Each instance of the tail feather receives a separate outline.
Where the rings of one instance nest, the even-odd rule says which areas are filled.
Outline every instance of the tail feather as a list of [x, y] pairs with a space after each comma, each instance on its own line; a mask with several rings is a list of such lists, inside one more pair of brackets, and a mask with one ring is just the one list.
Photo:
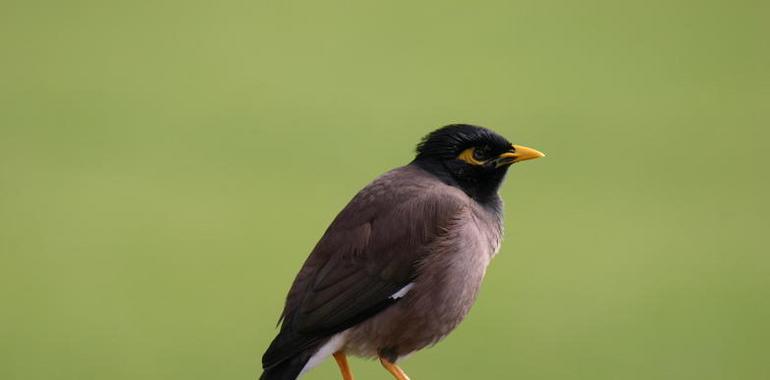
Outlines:
[[296, 355], [268, 368], [265, 368], [259, 379], [262, 380], [294, 380], [298, 378], [302, 370], [312, 356], [317, 351], [317, 347], [313, 347], [301, 352]]

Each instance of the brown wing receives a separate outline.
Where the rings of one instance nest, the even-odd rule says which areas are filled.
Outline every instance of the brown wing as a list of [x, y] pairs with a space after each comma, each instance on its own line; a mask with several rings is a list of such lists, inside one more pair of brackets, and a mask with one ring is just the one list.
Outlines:
[[460, 191], [442, 185], [419, 169], [406, 167], [388, 173], [362, 190], [335, 219], [315, 248], [297, 276], [287, 298], [281, 331], [263, 357], [263, 367], [268, 368], [274, 366], [328, 337], [361, 322], [396, 302], [392, 295], [415, 279], [416, 265], [426, 252], [426, 247], [442, 232], [442, 228], [466, 205], [466, 199]]

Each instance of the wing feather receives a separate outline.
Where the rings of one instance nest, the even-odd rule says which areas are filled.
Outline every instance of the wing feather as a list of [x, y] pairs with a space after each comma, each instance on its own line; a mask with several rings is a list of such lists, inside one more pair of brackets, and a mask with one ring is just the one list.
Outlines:
[[391, 296], [414, 280], [418, 263], [425, 254], [430, 243], [445, 230], [447, 223], [467, 205], [467, 197], [460, 191], [442, 184], [418, 169], [406, 167], [388, 173], [365, 188], [341, 211], [314, 249], [297, 276], [287, 298], [280, 332], [263, 357], [263, 366], [267, 368], [277, 365], [310, 346], [367, 319], [397, 301]]

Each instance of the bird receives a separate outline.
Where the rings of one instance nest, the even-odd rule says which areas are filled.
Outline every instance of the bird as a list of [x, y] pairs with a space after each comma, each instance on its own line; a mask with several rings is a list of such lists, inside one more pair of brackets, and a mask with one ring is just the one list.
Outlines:
[[398, 364], [399, 359], [435, 344], [448, 335], [464, 318], [475, 301], [488, 265], [500, 248], [503, 231], [503, 204], [498, 192], [510, 167], [519, 162], [544, 157], [543, 153], [531, 148], [513, 144], [499, 134], [484, 127], [468, 124], [450, 124], [428, 133], [417, 145], [415, 158], [408, 164], [385, 173], [359, 191], [333, 220], [300, 269], [289, 290], [279, 320], [280, 330], [262, 357], [263, 370], [260, 380], [294, 380], [330, 357], [334, 358], [344, 380], [354, 380], [347, 356], [377, 359], [396, 380], [409, 380], [408, 376]]

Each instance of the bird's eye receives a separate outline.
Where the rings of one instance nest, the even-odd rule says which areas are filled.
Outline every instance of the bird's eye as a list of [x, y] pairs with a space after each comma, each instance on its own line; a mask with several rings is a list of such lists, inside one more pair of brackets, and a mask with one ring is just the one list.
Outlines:
[[485, 164], [485, 163], [489, 158], [489, 147], [472, 147], [464, 150], [457, 158], [468, 163], [468, 164], [480, 166]]
[[478, 147], [473, 150], [473, 158], [478, 161], [483, 161], [487, 159], [488, 157], [488, 149], [485, 148], [487, 147]]

